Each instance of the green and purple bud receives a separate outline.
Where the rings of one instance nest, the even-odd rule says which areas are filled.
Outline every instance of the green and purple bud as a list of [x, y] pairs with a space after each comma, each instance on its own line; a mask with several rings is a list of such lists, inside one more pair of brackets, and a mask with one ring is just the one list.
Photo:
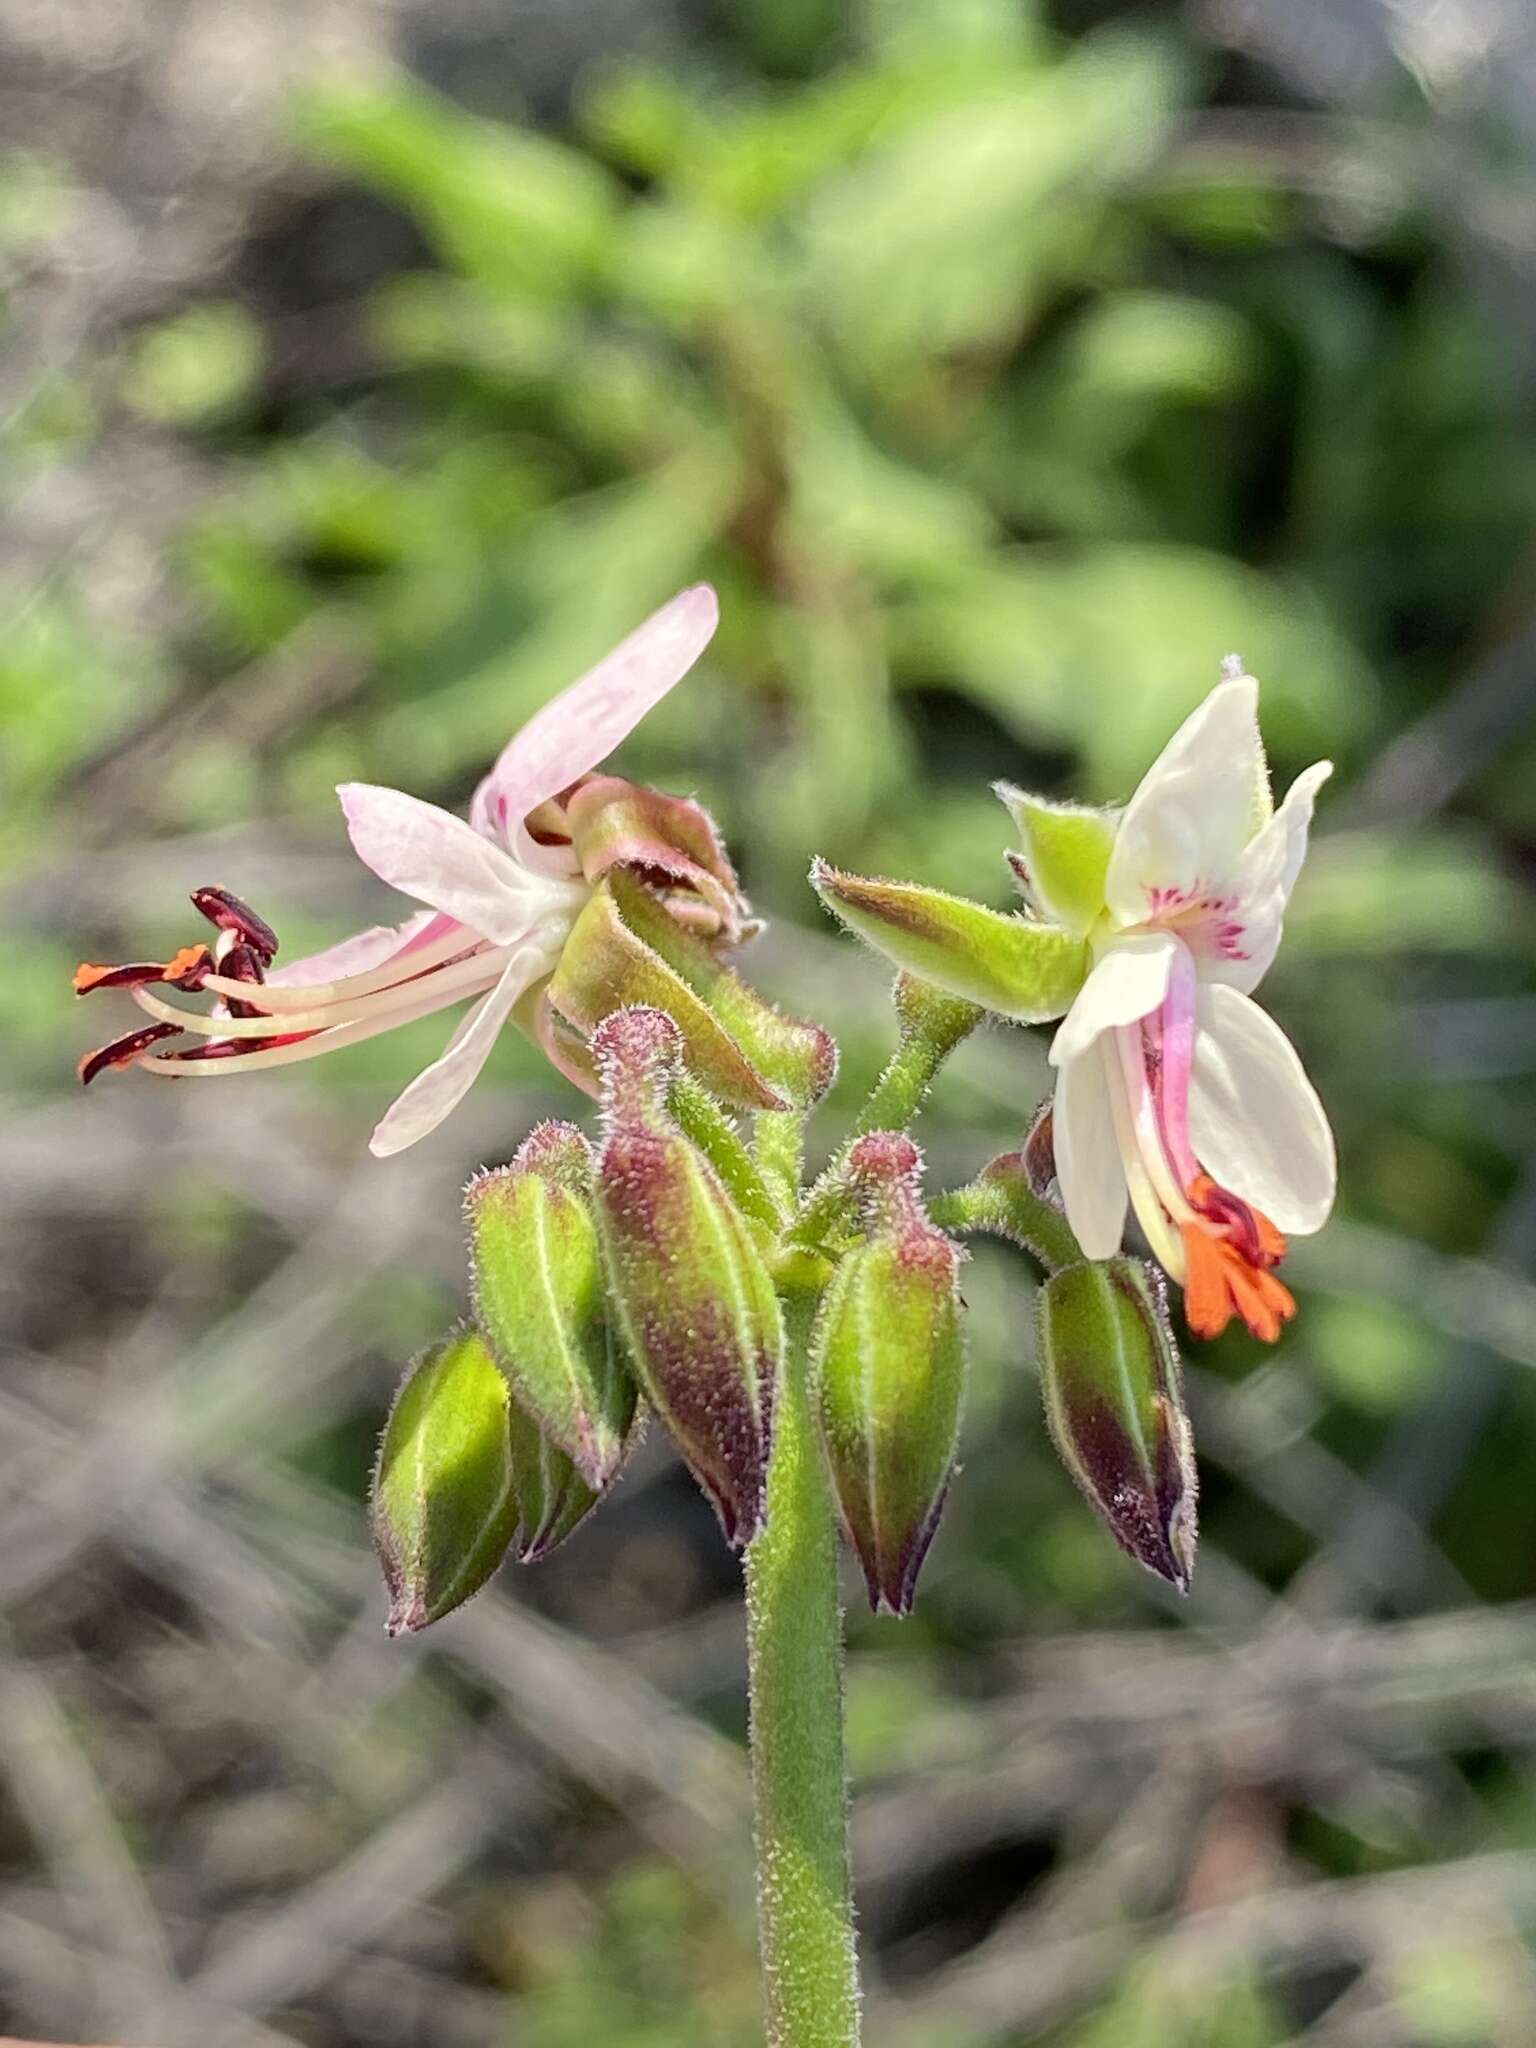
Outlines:
[[602, 1076], [606, 1135], [598, 1163], [595, 1206], [615, 1320], [641, 1384], [719, 1516], [726, 1538], [737, 1549], [751, 1540], [762, 1520], [774, 1403], [784, 1346], [779, 1303], [758, 1243], [705, 1155], [684, 1136], [668, 1111], [668, 1093], [684, 1058], [683, 1036], [671, 1017], [645, 1007], [619, 1011], [600, 1023], [591, 1042]]
[[1081, 988], [1091, 963], [1086, 939], [1063, 928], [1016, 914], [1004, 914], [973, 901], [915, 883], [874, 879], [845, 874], [818, 860], [812, 863], [810, 880], [826, 907], [851, 931], [907, 973], [951, 995], [1014, 1021], [1039, 1024], [1062, 1016]]
[[519, 1509], [509, 1428], [512, 1405], [508, 1385], [478, 1330], [463, 1325], [421, 1356], [408, 1370], [397, 1393], [381, 1441], [371, 1494], [371, 1527], [390, 1596], [389, 1634], [414, 1633], [454, 1610], [480, 1588], [501, 1563], [517, 1532]]
[[857, 1190], [866, 1234], [838, 1263], [823, 1300], [813, 1340], [811, 1373], [814, 1405], [843, 1524], [864, 1570], [871, 1605], [899, 1616], [910, 1612], [920, 1569], [937, 1526], [954, 1466], [965, 1380], [963, 1313], [957, 1275], [966, 1254], [926, 1215], [919, 1190], [921, 1154], [905, 1134], [875, 1131], [854, 1143], [846, 1165]]
[[1058, 1450], [1079, 1487], [1124, 1550], [1148, 1569], [1187, 1593], [1196, 1549], [1196, 1474], [1191, 1433], [1183, 1405], [1179, 1356], [1168, 1318], [1162, 1278], [1140, 1260], [1119, 1257], [1072, 1265], [1051, 1275], [1040, 1291], [1040, 1365], [1047, 1417]]
[[646, 1007], [664, 1011], [676, 1024], [689, 1068], [720, 1100], [732, 1108], [757, 1112], [809, 1107], [826, 1091], [836, 1071], [836, 1044], [822, 1028], [785, 1017], [716, 957], [708, 941], [676, 920], [660, 897], [620, 866], [607, 873], [576, 920], [546, 994], [551, 1017], [543, 1035], [565, 1071], [592, 1087], [596, 1064], [581, 1048], [607, 1016], [625, 1008]]
[[534, 1128], [508, 1167], [478, 1174], [466, 1190], [465, 1205], [476, 1316], [519, 1405], [574, 1464], [593, 1491], [601, 1492], [618, 1470], [634, 1418], [637, 1390], [614, 1340], [607, 1315], [601, 1253], [592, 1208], [593, 1159], [586, 1137], [570, 1123], [546, 1122]]

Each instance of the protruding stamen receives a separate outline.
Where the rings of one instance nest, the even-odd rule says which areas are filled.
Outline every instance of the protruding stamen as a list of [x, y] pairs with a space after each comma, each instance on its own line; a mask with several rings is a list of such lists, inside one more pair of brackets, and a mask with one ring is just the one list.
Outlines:
[[78, 997], [103, 988], [131, 988], [154, 984], [165, 984], [191, 992], [202, 987], [204, 975], [213, 961], [208, 947], [200, 943], [180, 950], [165, 963], [139, 962], [107, 967], [82, 962], [74, 972], [74, 990]]
[[178, 1026], [161, 1022], [142, 1027], [86, 1055], [79, 1063], [77, 1070], [82, 1085], [87, 1085], [103, 1071], [132, 1064], [152, 1045], [161, 1040], [181, 1035]]
[[192, 891], [190, 901], [200, 913], [221, 930], [234, 931], [262, 957], [264, 964], [269, 965], [280, 948], [277, 936], [270, 926], [233, 893], [217, 886], [205, 885]]

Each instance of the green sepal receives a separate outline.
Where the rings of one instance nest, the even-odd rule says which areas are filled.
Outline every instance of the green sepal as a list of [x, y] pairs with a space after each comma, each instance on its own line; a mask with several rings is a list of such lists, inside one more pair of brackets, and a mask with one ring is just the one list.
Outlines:
[[[572, 1533], [597, 1504], [601, 1491], [590, 1486], [575, 1463], [514, 1400], [509, 1413], [509, 1441], [513, 1481], [520, 1508], [518, 1529], [510, 1549], [517, 1563], [533, 1563], [545, 1557]], [[634, 1439], [634, 1428], [619, 1455], [626, 1454]]]
[[903, 970], [959, 998], [1021, 1023], [1052, 1021], [1065, 1012], [1085, 980], [1091, 962], [1086, 941], [1063, 928], [996, 911], [967, 899], [917, 884], [844, 875], [818, 860], [812, 865], [811, 882], [828, 908], [851, 930]]
[[475, 1176], [465, 1193], [472, 1284], [478, 1321], [519, 1404], [576, 1465], [589, 1485], [600, 1492], [617, 1472], [634, 1416], [637, 1390], [613, 1339], [605, 1309], [602, 1261], [591, 1205], [592, 1156], [584, 1135], [570, 1124], [544, 1123], [533, 1129], [509, 1166]]
[[1075, 1481], [1122, 1548], [1149, 1570], [1187, 1592], [1195, 1554], [1197, 1481], [1191, 1433], [1183, 1405], [1180, 1362], [1160, 1277], [1139, 1259], [1117, 1257], [1074, 1265], [1052, 1274], [1039, 1291], [1040, 1366], [1047, 1418], [1056, 1446]]
[[808, 1105], [819, 1097], [835, 1074], [836, 1045], [821, 1028], [786, 1018], [717, 959], [704, 939], [675, 922], [660, 899], [620, 868], [608, 873], [577, 919], [547, 993], [555, 1013], [589, 1037], [605, 1017], [620, 1009], [641, 1006], [660, 1009], [673, 1018], [683, 1036], [689, 1068], [726, 1104], [742, 1110], [768, 1111]]
[[1033, 910], [1079, 936], [1086, 935], [1104, 910], [1106, 877], [1118, 822], [1114, 812], [1038, 797], [999, 781], [993, 788], [1012, 816], [1022, 839], [1018, 856], [1009, 856], [1017, 882]]
[[483, 1585], [501, 1563], [518, 1529], [519, 1509], [509, 1437], [510, 1391], [479, 1331], [463, 1325], [412, 1363], [398, 1389], [381, 1441], [371, 1494], [371, 1527], [391, 1598], [386, 1627], [392, 1635], [418, 1631], [452, 1611]]

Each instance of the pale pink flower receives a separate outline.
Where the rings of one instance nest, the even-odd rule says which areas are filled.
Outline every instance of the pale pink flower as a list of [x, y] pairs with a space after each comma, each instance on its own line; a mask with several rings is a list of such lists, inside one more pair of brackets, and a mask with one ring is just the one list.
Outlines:
[[[81, 1062], [84, 1081], [111, 1066], [133, 1065], [164, 1078], [209, 1078], [290, 1064], [361, 1041], [468, 999], [476, 999], [440, 1057], [411, 1082], [378, 1123], [369, 1144], [379, 1157], [397, 1152], [431, 1132], [468, 1092], [508, 1017], [553, 971], [577, 915], [591, 893], [568, 839], [529, 822], [610, 755], [639, 721], [692, 667], [715, 631], [719, 608], [712, 588], [688, 588], [651, 617], [591, 671], [542, 708], [507, 745], [473, 796], [469, 822], [395, 789], [348, 783], [338, 789], [353, 847], [373, 873], [424, 908], [401, 926], [372, 928], [308, 958], [271, 970], [278, 943], [267, 925], [226, 890], [199, 890], [192, 900], [219, 928], [214, 943], [186, 948], [169, 962], [78, 970], [76, 992], [125, 986], [154, 1021]], [[155, 992], [156, 984], [218, 997], [210, 1015], [181, 1008]], [[181, 1033], [195, 1034], [203, 1044], [162, 1049]]]

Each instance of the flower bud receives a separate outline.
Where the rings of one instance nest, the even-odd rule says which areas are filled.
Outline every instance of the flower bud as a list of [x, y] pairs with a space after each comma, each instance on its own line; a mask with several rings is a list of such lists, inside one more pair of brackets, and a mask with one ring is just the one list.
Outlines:
[[811, 881], [824, 903], [845, 926], [906, 972], [954, 996], [1016, 1021], [1036, 1023], [1058, 1018], [1069, 1006], [1086, 977], [1090, 963], [1086, 941], [1059, 926], [999, 912], [969, 900], [917, 884], [844, 875], [818, 860], [812, 864]]
[[597, 1503], [601, 1493], [588, 1484], [575, 1463], [514, 1400], [509, 1410], [508, 1425], [512, 1481], [519, 1509], [518, 1526], [510, 1551], [517, 1562], [528, 1564], [542, 1559], [567, 1538]]
[[387, 1626], [392, 1635], [419, 1630], [457, 1608], [495, 1572], [514, 1537], [519, 1515], [509, 1432], [510, 1392], [480, 1333], [466, 1325], [456, 1329], [412, 1365], [400, 1386], [382, 1437], [371, 1496], [372, 1531], [391, 1600]]
[[953, 1470], [965, 1377], [965, 1358], [958, 1272], [965, 1254], [925, 1214], [918, 1190], [920, 1160], [917, 1147], [901, 1133], [875, 1132], [857, 1141], [848, 1157], [848, 1171], [858, 1189], [867, 1235], [840, 1260], [823, 1300], [812, 1344], [812, 1388], [827, 1460], [845, 1528], [863, 1567], [872, 1606], [901, 1616], [910, 1612], [918, 1574], [938, 1522]]
[[617, 1472], [635, 1411], [636, 1388], [612, 1338], [605, 1311], [601, 1255], [591, 1207], [592, 1155], [585, 1137], [574, 1125], [550, 1122], [535, 1127], [508, 1167], [477, 1175], [465, 1194], [472, 1276], [478, 1321], [518, 1403], [599, 1493]]
[[1122, 1548], [1147, 1568], [1187, 1592], [1196, 1547], [1196, 1476], [1191, 1434], [1182, 1403], [1180, 1364], [1159, 1276], [1139, 1260], [1117, 1257], [1070, 1266], [1053, 1274], [1040, 1289], [1040, 1362], [1047, 1417], [1054, 1441], [1074, 1479]]
[[548, 989], [549, 1005], [566, 1023], [589, 1035], [615, 1010], [646, 1005], [665, 1012], [678, 1026], [689, 1066], [720, 1100], [735, 1108], [760, 1111], [811, 1105], [825, 1091], [835, 1073], [836, 1047], [825, 1030], [785, 1017], [719, 961], [704, 940], [672, 919], [662, 902], [623, 868], [614, 868], [596, 889], [572, 929]]
[[683, 1055], [683, 1037], [671, 1019], [655, 1009], [620, 1010], [600, 1024], [592, 1043], [603, 1077], [607, 1131], [596, 1179], [596, 1211], [616, 1320], [641, 1383], [718, 1514], [728, 1542], [740, 1549], [754, 1536], [761, 1521], [775, 1392], [784, 1344], [779, 1304], [757, 1243], [706, 1157], [678, 1130], [667, 1109], [667, 1091]]

